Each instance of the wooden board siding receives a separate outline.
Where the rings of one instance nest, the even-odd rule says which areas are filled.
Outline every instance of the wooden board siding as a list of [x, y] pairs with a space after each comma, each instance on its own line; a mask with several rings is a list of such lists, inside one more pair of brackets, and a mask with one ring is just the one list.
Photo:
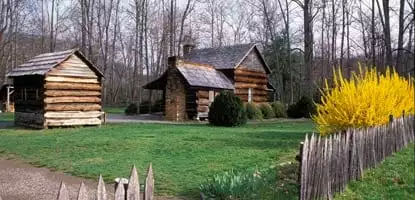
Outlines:
[[254, 48], [253, 50], [249, 52], [249, 53], [242, 62], [239, 66], [238, 68], [245, 68], [249, 70], [254, 71], [262, 72], [265, 74], [266, 71], [265, 70], [264, 65], [259, 56], [259, 52], [257, 52]]
[[57, 67], [51, 70], [47, 75], [50, 76], [55, 76], [69, 78], [80, 78], [93, 79], [97, 80], [98, 78], [94, 71], [91, 70], [80, 58], [75, 55], [71, 55], [70, 58], [62, 63]]
[[75, 55], [72, 55], [65, 61], [47, 73], [44, 79], [44, 97], [43, 101], [44, 107], [45, 126], [67, 126], [90, 125], [100, 125], [103, 114], [101, 103], [101, 81], [97, 74], [92, 70], [79, 58]]
[[[235, 77], [234, 75], [235, 94], [241, 98], [244, 102], [248, 102], [248, 91], [251, 87], [251, 92], [252, 102], [260, 103], [268, 101], [267, 84], [268, 80], [265, 71], [266, 70], [260, 71], [255, 68], [251, 67], [240, 66], [234, 71]], [[264, 68], [261, 66], [262, 70]]]

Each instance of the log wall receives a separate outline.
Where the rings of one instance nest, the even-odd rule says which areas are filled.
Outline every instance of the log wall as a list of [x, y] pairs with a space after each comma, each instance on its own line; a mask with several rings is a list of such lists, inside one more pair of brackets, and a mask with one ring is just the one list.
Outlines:
[[85, 64], [80, 58], [73, 54], [69, 59], [50, 71], [44, 78], [44, 96], [43, 100], [44, 108], [45, 127], [56, 126], [67, 126], [90, 125], [100, 125], [102, 120], [103, 115], [101, 103], [101, 82], [100, 77]]
[[[198, 90], [196, 94], [197, 114], [197, 116], [202, 117], [206, 117], [208, 116], [209, 108], [214, 99], [214, 97], [220, 93], [220, 91], [208, 90]], [[210, 100], [209, 97], [209, 93], [212, 92], [213, 94], [213, 99]]]
[[234, 71], [234, 76], [235, 94], [241, 98], [244, 102], [248, 102], [248, 91], [251, 87], [252, 101], [258, 103], [267, 102], [268, 100], [267, 84], [268, 80], [267, 75], [264, 71], [258, 70], [254, 68], [241, 65]]
[[188, 118], [189, 119], [193, 119], [197, 117], [197, 90], [191, 89], [187, 89], [186, 92], [186, 110]]

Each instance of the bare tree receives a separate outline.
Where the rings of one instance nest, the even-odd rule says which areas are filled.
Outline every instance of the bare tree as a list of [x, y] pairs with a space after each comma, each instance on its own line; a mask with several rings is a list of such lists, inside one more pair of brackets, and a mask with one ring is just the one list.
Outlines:
[[312, 74], [313, 62], [313, 42], [314, 44], [313, 35], [313, 19], [315, 15], [313, 17], [312, 8], [313, 0], [305, 0], [302, 2], [298, 0], [294, 1], [302, 8], [303, 12], [304, 19], [303, 23], [304, 29], [304, 59], [306, 71], [306, 77], [305, 75], [306, 83], [306, 94], [308, 97], [312, 97], [313, 93], [313, 89], [314, 87]]
[[405, 0], [400, 0], [399, 17], [399, 23], [398, 40], [397, 55], [396, 64], [396, 68], [399, 73], [403, 73], [402, 59], [403, 51], [402, 52], [403, 47], [403, 43], [404, 27], [404, 14], [405, 4]]
[[193, 9], [194, 7], [194, 0], [187, 0], [186, 6], [184, 11], [182, 15], [180, 26], [180, 31], [178, 41], [177, 50], [177, 54], [180, 54], [181, 50], [181, 43], [183, 38], [183, 34], [185, 21], [188, 16]]

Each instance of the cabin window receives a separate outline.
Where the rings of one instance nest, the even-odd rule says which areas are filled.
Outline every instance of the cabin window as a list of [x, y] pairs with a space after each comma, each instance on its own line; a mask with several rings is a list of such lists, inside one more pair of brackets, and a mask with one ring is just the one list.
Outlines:
[[214, 91], [209, 91], [209, 103], [210, 103], [214, 101], [214, 97], [215, 97]]
[[252, 102], [252, 88], [249, 88], [248, 91], [248, 102]]

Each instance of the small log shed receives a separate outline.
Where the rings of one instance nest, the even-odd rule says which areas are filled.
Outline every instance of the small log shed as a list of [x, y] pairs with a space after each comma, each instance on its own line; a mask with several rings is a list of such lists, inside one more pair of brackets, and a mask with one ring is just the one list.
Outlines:
[[101, 92], [103, 75], [78, 49], [73, 49], [65, 51], [41, 54], [14, 69], [7, 74], [8, 78], [13, 78], [13, 83], [15, 91], [15, 124], [35, 128], [45, 128], [57, 126], [71, 126], [94, 125], [100, 125], [104, 119], [104, 114], [101, 103]]

